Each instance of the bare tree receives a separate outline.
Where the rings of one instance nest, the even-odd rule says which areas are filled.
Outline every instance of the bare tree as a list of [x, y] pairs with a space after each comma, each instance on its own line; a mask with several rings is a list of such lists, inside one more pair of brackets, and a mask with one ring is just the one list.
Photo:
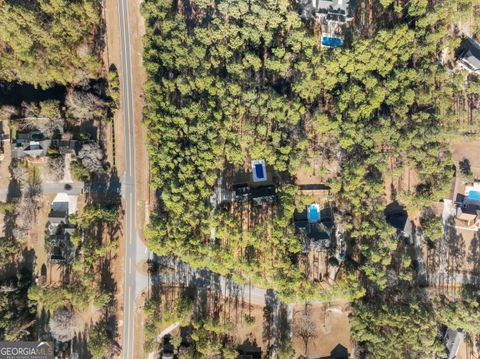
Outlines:
[[21, 186], [25, 184], [28, 180], [28, 171], [26, 167], [19, 161], [12, 161], [11, 167], [12, 175], [13, 179], [17, 181]]
[[[9, 120], [13, 115], [17, 115], [18, 113], [18, 111], [16, 107], [11, 105], [5, 105], [0, 107], [0, 120]], [[7, 129], [3, 129], [4, 132], [9, 130]]]
[[40, 113], [40, 108], [37, 102], [29, 102], [23, 101], [21, 105], [22, 109], [23, 116], [26, 117], [38, 117]]
[[47, 163], [47, 177], [49, 180], [53, 180], [55, 181], [63, 179], [64, 173], [65, 162], [63, 156], [56, 156], [54, 157], [49, 157]]
[[55, 339], [61, 342], [67, 342], [73, 339], [75, 333], [81, 330], [81, 321], [78, 317], [74, 312], [70, 310], [65, 308], [56, 310], [49, 322], [49, 329], [54, 339]]
[[38, 206], [38, 198], [34, 196], [35, 197], [29, 197], [28, 195], [24, 195], [18, 203], [16, 209], [17, 219], [16, 217], [17, 229], [17, 238], [23, 238], [27, 231], [31, 229], [33, 224]]
[[79, 119], [90, 119], [102, 115], [107, 105], [105, 101], [91, 92], [76, 90], [67, 95], [65, 103], [68, 109], [68, 113], [74, 118]]
[[[22, 178], [21, 187], [23, 187], [22, 191], [22, 195], [16, 207], [17, 228], [19, 237], [31, 228], [34, 221], [40, 198], [42, 192], [40, 175], [37, 171], [33, 171], [29, 177], [27, 170], [27, 179]], [[18, 169], [24, 166], [17, 167], [18, 174], [24, 176], [23, 172]]]
[[97, 143], [86, 143], [79, 152], [77, 158], [81, 159], [82, 165], [90, 171], [90, 172], [101, 173], [103, 172], [103, 168], [102, 164], [103, 158], [103, 152]]
[[23, 132], [33, 131], [37, 130], [41, 132], [45, 138], [53, 138], [54, 134], [63, 132], [64, 120], [59, 117], [51, 117], [53, 118], [45, 117], [41, 118], [35, 117], [25, 117], [18, 121], [18, 129]]
[[310, 309], [306, 307], [298, 321], [294, 327], [294, 334], [303, 340], [305, 348], [305, 356], [309, 357], [307, 353], [308, 349], [308, 342], [317, 336], [317, 327], [315, 322], [312, 316]]

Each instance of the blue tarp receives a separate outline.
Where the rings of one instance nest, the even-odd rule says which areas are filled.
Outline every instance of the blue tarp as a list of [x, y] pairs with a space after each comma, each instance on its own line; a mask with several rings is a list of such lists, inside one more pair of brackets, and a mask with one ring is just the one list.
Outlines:
[[342, 47], [343, 45], [343, 41], [341, 38], [335, 37], [331, 37], [323, 36], [322, 39], [322, 44], [323, 46], [336, 47]]

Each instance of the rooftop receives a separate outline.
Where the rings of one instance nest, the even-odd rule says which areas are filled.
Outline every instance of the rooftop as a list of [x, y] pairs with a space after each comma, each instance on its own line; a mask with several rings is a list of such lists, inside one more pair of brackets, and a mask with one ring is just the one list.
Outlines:
[[51, 221], [57, 221], [59, 222], [67, 217], [67, 213], [66, 211], [56, 210], [58, 211], [52, 210], [49, 215], [48, 218], [51, 223], [54, 223]]
[[352, 17], [353, 13], [353, 5], [354, 1], [350, 0], [301, 0], [302, 13], [302, 17], [321, 16], [327, 16], [330, 20], [342, 22], [350, 21]]
[[457, 355], [460, 345], [463, 341], [465, 336], [463, 332], [449, 328], [447, 328], [444, 339], [448, 355], [448, 359], [453, 359], [457, 358]]
[[[334, 233], [333, 208], [326, 208], [320, 209], [317, 203], [304, 208], [303, 212], [295, 211], [294, 214], [294, 225], [296, 234], [302, 236], [304, 251], [309, 251], [311, 248], [316, 250], [330, 248], [332, 245], [332, 241], [334, 238]], [[314, 219], [312, 217], [311, 208], [319, 209]]]
[[460, 47], [457, 52], [457, 56], [461, 65], [463, 65], [467, 70], [471, 72], [475, 72], [480, 71], [480, 44], [472, 38], [466, 37], [462, 40]]

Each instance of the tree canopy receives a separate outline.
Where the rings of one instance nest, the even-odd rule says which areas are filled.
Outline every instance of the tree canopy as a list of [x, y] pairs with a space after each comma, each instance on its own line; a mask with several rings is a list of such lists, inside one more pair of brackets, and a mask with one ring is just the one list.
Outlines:
[[94, 46], [94, 40], [100, 29], [100, 0], [81, 0], [77, 1], [61, 0], [43, 0], [25, 1], [7, 0], [2, 2], [0, 9], [0, 80], [25, 82], [44, 87], [55, 83], [62, 84], [77, 83], [89, 78], [93, 78], [99, 75], [101, 68], [98, 55], [100, 49]]

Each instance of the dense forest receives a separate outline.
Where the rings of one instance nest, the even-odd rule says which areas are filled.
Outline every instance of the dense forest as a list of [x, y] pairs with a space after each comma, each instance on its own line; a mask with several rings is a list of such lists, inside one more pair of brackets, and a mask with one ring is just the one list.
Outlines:
[[[205, 267], [241, 282], [250, 280], [256, 285], [276, 289], [284, 300], [341, 297], [355, 299], [353, 333], [367, 355], [377, 358], [434, 357], [440, 353], [439, 328], [476, 309], [476, 298], [467, 299], [456, 306], [444, 298], [434, 300], [414, 283], [412, 258], [385, 220], [385, 181], [411, 170], [418, 174], [419, 182], [414, 191], [399, 191], [395, 197], [411, 213], [416, 213], [448, 195], [454, 168], [447, 144], [447, 136], [479, 134], [474, 123], [467, 122], [454, 105], [460, 98], [479, 95], [478, 81], [460, 71], [452, 71], [455, 50], [460, 44], [459, 25], [472, 17], [479, 5], [479, 1], [378, 1], [379, 19], [370, 37], [354, 30], [349, 45], [342, 49], [320, 49], [316, 24], [300, 19], [298, 4], [288, 0], [272, 1], [146, 0], [142, 8], [147, 24], [144, 61], [148, 76], [144, 117], [148, 127], [153, 184], [161, 194], [157, 214], [147, 232], [150, 247], [158, 254], [178, 256], [195, 267]], [[313, 155], [341, 165], [330, 183], [349, 242], [350, 256], [335, 287], [324, 290], [307, 279], [301, 265], [300, 243], [294, 235], [291, 221], [295, 208], [302, 208], [309, 200], [299, 195], [294, 176], [309, 166], [309, 157]], [[209, 201], [218, 177], [222, 176], [226, 168], [245, 169], [251, 159], [264, 158], [281, 177], [278, 202], [255, 225], [245, 229], [236, 210], [214, 210]], [[407, 325], [416, 331], [405, 330], [405, 323], [413, 317], [417, 319]], [[436, 233], [431, 224], [426, 225], [428, 233]], [[480, 26], [474, 16], [473, 32]], [[478, 325], [471, 325], [469, 331], [478, 332]], [[415, 292], [409, 300], [402, 293]], [[398, 340], [406, 332], [410, 337]]]
[[99, 76], [101, 72], [100, 52], [102, 49], [100, 0], [92, 0], [71, 1], [65, 0], [57, 1], [45, 0], [27, 1], [5, 0], [0, 5], [0, 80], [12, 82], [17, 81], [44, 87], [54, 84], [67, 84], [78, 83]]

